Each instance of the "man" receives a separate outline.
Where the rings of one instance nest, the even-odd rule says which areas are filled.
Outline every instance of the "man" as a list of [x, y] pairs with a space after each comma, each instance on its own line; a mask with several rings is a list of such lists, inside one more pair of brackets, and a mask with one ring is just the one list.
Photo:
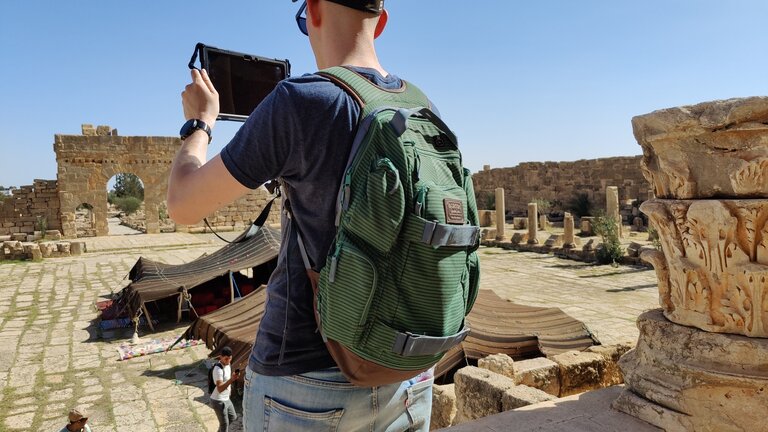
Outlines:
[[70, 411], [68, 415], [69, 423], [59, 431], [62, 432], [91, 432], [91, 428], [87, 424], [88, 419], [85, 414], [85, 410], [75, 408]]
[[[322, 266], [334, 236], [335, 198], [350, 150], [361, 109], [350, 94], [317, 73], [283, 81], [255, 110], [225, 149], [210, 161], [204, 164], [209, 135], [199, 127], [186, 138], [173, 163], [168, 192], [168, 206], [171, 217], [178, 223], [192, 224], [271, 179], [281, 178], [291, 203], [291, 220], [283, 211], [282, 242], [277, 268], [268, 283], [268, 299], [246, 373], [244, 401], [244, 425], [246, 431], [283, 430], [298, 431], [331, 430], [355, 431], [429, 430], [432, 374], [424, 374], [401, 383], [369, 388], [355, 387], [346, 380], [327, 351], [314, 319], [312, 290], [299, 249], [296, 235], [299, 230], [311, 262]], [[388, 17], [381, 0], [307, 0], [296, 15], [300, 30], [308, 35], [319, 69], [342, 65], [350, 68], [376, 85], [387, 90], [400, 90], [403, 81], [384, 70], [377, 57], [373, 40], [383, 32]], [[199, 119], [212, 128], [218, 114], [218, 96], [206, 73], [192, 70], [192, 81], [182, 94], [184, 113], [187, 120]], [[300, 15], [306, 8], [306, 18]]]
[[213, 380], [215, 387], [210, 397], [210, 404], [216, 413], [219, 423], [219, 432], [228, 432], [230, 424], [235, 421], [237, 417], [235, 409], [230, 399], [231, 390], [230, 385], [239, 379], [239, 371], [231, 372], [232, 351], [230, 347], [226, 346], [222, 348], [219, 356], [219, 360], [213, 368], [212, 372]]

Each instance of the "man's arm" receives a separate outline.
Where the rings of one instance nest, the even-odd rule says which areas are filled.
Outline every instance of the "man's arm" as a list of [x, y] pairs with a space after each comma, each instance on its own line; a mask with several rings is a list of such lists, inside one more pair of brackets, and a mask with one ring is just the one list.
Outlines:
[[216, 383], [216, 387], [220, 393], [224, 391], [234, 382], [239, 378], [239, 373], [233, 372], [229, 380], [225, 381], [223, 379], [223, 370], [221, 376], [217, 376]]
[[[181, 148], [175, 157], [172, 165], [167, 196], [167, 204], [170, 217], [176, 222], [182, 224], [195, 224], [221, 207], [234, 201], [250, 190], [238, 182], [229, 172], [222, 162], [220, 155], [215, 156], [211, 161], [205, 163], [208, 140], [207, 134], [200, 129], [183, 141]], [[219, 102], [218, 95], [205, 70], [201, 72], [193, 68], [192, 73], [192, 83], [187, 85], [182, 95], [182, 102], [186, 119], [201, 119], [213, 129], [219, 110]]]

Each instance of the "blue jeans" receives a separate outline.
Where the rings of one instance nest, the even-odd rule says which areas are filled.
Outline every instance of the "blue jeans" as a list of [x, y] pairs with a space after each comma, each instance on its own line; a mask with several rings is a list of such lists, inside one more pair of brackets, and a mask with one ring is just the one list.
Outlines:
[[421, 375], [411, 380], [384, 386], [369, 388], [356, 387], [347, 381], [338, 367], [291, 376], [268, 376], [260, 375], [248, 369], [245, 376], [245, 391], [243, 398], [244, 432], [309, 431], [387, 431], [428, 431], [431, 413], [433, 377]]

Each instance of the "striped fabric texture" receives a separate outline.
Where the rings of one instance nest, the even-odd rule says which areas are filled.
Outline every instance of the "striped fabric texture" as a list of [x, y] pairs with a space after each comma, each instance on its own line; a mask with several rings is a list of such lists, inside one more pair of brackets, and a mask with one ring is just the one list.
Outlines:
[[443, 130], [426, 116], [412, 115], [407, 118], [405, 131], [400, 135], [391, 123], [401, 108], [431, 108], [430, 103], [420, 90], [406, 81], [399, 91], [383, 90], [347, 68], [333, 68], [321, 71], [359, 99], [362, 111], [358, 134], [359, 146], [354, 146], [339, 194], [339, 224], [334, 245], [321, 272], [317, 297], [320, 326], [324, 337], [334, 340], [362, 358], [395, 370], [419, 370], [438, 362], [445, 351], [420, 355], [405, 356], [393, 350], [398, 333], [439, 337], [453, 336], [465, 328], [464, 318], [470, 311], [477, 295], [479, 280], [478, 243], [436, 247], [425, 242], [425, 231], [431, 221], [451, 227], [478, 227], [478, 217], [470, 172], [462, 166], [462, 158], [452, 133]]

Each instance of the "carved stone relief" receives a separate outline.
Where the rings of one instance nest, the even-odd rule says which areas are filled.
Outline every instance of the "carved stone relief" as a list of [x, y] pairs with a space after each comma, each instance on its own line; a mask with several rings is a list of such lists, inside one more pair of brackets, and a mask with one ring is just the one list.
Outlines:
[[634, 135], [643, 149], [643, 168], [645, 176], [653, 186], [657, 197], [670, 199], [735, 198], [768, 198], [768, 97], [753, 97], [701, 103], [697, 105], [671, 108], [632, 118]]
[[768, 338], [768, 330], [761, 324], [768, 321], [768, 313], [762, 305], [764, 293], [768, 293], [768, 279], [765, 275], [768, 269], [768, 200], [701, 200], [689, 201], [667, 200], [654, 200], [644, 203], [641, 208], [651, 219], [659, 231], [663, 253], [643, 255], [656, 267], [659, 278], [660, 302], [668, 319], [679, 324], [695, 326], [710, 331], [734, 333]]

